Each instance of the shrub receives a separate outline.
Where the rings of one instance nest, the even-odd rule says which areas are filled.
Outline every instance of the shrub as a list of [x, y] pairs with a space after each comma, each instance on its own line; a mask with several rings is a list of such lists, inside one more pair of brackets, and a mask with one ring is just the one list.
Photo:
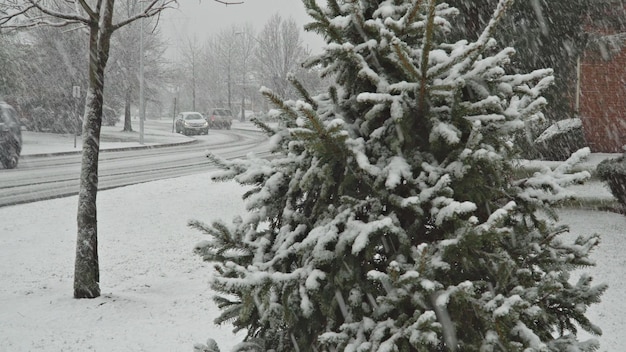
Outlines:
[[108, 126], [115, 126], [120, 120], [119, 114], [114, 109], [104, 105], [103, 110], [103, 115], [102, 117], [103, 125]]
[[38, 132], [63, 133], [71, 133], [80, 132], [80, 123], [76, 120], [77, 115], [62, 109], [57, 110], [43, 106], [27, 106], [22, 108], [25, 113], [24, 124], [27, 130]]
[[597, 174], [602, 180], [606, 182], [611, 192], [621, 205], [626, 207], [626, 159], [624, 155], [615, 159], [607, 159], [603, 161], [598, 165], [596, 170]]

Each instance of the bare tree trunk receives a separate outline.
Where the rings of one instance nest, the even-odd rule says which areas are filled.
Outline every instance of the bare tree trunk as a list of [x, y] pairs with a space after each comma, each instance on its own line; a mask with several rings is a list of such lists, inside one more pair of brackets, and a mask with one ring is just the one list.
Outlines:
[[96, 198], [98, 187], [98, 168], [102, 99], [97, 97], [98, 84], [94, 86], [94, 82], [90, 82], [90, 88], [88, 92], [83, 127], [83, 146], [81, 176], [77, 220], [78, 227], [74, 279], [74, 298], [94, 298], [100, 296], [99, 279], [99, 266], [97, 232], [97, 219]]
[[104, 10], [102, 14], [102, 20], [91, 24], [90, 28], [89, 87], [86, 99], [86, 108], [83, 123], [83, 149], [77, 220], [77, 241], [74, 280], [74, 298], [94, 298], [100, 296], [99, 275], [97, 220], [96, 198], [98, 189], [98, 169], [100, 136], [102, 120], [104, 73], [109, 53], [112, 14], [115, 0], [105, 0]]
[[192, 110], [195, 111], [196, 111], [196, 88], [195, 69], [195, 62], [194, 64], [192, 76]]
[[85, 26], [89, 29], [89, 85], [86, 98], [82, 130], [83, 145], [77, 220], [77, 239], [74, 281], [74, 298], [94, 298], [100, 296], [99, 277], [98, 244], [96, 200], [98, 188], [98, 170], [100, 135], [102, 125], [104, 74], [109, 55], [111, 35], [115, 31], [139, 19], [158, 15], [164, 9], [173, 7], [177, 0], [151, 0], [146, 2], [142, 12], [122, 20], [114, 25], [112, 21], [115, 0], [99, 0], [95, 1], [75, 0], [64, 0], [62, 6], [56, 2], [40, 1], [0, 1], [0, 27], [14, 29], [49, 25], [59, 27], [80, 23], [79, 29]]
[[133, 131], [132, 127], [131, 116], [131, 101], [132, 103], [131, 95], [131, 91], [130, 84], [126, 91], [125, 100], [124, 124], [124, 128], [123, 131], [126, 132], [131, 132]]

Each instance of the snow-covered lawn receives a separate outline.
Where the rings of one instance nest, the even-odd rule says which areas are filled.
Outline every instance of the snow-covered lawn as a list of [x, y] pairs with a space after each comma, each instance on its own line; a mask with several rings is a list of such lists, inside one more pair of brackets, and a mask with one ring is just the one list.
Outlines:
[[75, 245], [77, 196], [9, 207], [0, 208], [0, 335], [0, 351], [151, 351], [192, 351], [194, 343], [204, 343], [208, 337], [215, 338], [226, 352], [237, 340], [230, 326], [217, 327], [212, 322], [219, 312], [211, 300], [212, 293], [207, 287], [212, 268], [193, 253], [193, 246], [204, 238], [202, 234], [185, 226], [189, 219], [214, 220], [220, 218], [230, 220], [233, 214], [243, 212], [241, 187], [233, 183], [212, 183], [207, 174], [180, 179], [172, 179], [101, 192], [98, 197], [99, 225], [99, 247], [102, 297], [92, 300], [76, 300], [72, 298], [73, 259]]
[[[72, 285], [77, 197], [73, 197], [0, 208], [0, 347], [0, 351], [151, 351], [192, 351], [194, 343], [204, 343], [209, 336], [217, 340], [223, 352], [229, 351], [242, 337], [233, 335], [230, 326], [215, 326], [212, 321], [218, 314], [208, 287], [211, 268], [192, 252], [194, 244], [204, 239], [202, 234], [185, 226], [189, 218], [209, 222], [219, 218], [230, 221], [234, 215], [243, 213], [242, 188], [234, 183], [212, 183], [208, 173], [176, 179], [159, 181], [101, 192], [98, 197], [99, 215], [99, 245], [102, 297], [92, 300], [76, 300], [72, 298]], [[594, 255], [599, 265], [591, 270], [597, 281], [611, 284], [600, 305], [592, 307], [589, 315], [604, 331], [601, 351], [611, 352], [626, 351], [626, 340], [621, 337], [626, 328], [626, 296], [625, 217], [614, 213], [579, 210], [562, 210], [562, 221], [571, 224], [573, 234], [602, 233], [602, 242]]]

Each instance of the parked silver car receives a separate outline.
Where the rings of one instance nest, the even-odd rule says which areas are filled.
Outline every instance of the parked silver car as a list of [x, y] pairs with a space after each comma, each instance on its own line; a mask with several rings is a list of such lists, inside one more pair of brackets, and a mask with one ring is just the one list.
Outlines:
[[13, 107], [5, 102], [0, 101], [0, 162], [5, 168], [10, 169], [17, 167], [18, 161], [20, 156], [22, 145], [22, 141], [20, 121], [17, 113]]
[[185, 135], [192, 134], [208, 134], [209, 126], [207, 121], [201, 113], [197, 112], [181, 112], [177, 117], [175, 121], [175, 129], [176, 133], [181, 133]]

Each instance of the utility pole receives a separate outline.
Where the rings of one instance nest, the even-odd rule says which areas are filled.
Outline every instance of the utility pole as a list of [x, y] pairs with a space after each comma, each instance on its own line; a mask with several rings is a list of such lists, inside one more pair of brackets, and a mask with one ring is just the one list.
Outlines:
[[240, 121], [243, 122], [245, 121], [245, 99], [246, 77], [246, 60], [247, 56], [246, 43], [246, 28], [244, 27], [243, 31], [234, 33], [242, 36], [242, 66], [243, 70], [242, 79], [242, 89], [241, 106], [241, 110]]
[[243, 122], [245, 121], [245, 87], [246, 81], [245, 83], [246, 69], [246, 42], [245, 38], [246, 34], [246, 30], [245, 27], [241, 33], [242, 35], [242, 59], [243, 63], [242, 86], [242, 91], [241, 112], [240, 121]]
[[144, 85], [144, 18], [141, 18], [140, 21], [140, 99], [140, 125], [139, 144], [144, 145], [144, 130], [145, 108]]
[[[244, 122], [245, 120], [245, 103], [246, 83], [246, 56], [244, 52], [243, 63], [243, 67], [242, 88], [242, 99], [241, 116], [241, 120], [239, 121]], [[245, 31], [244, 33], [244, 51], [245, 49]]]
[[175, 133], [175, 121], [177, 113], [177, 103], [179, 88], [179, 86], [176, 86], [175, 91], [175, 95], [173, 101], [173, 110], [172, 129], [172, 133]]
[[81, 95], [80, 90], [80, 86], [76, 85], [74, 85], [72, 91], [73, 96], [74, 100], [74, 106], [75, 120], [73, 124], [74, 126], [74, 148], [78, 147], [77, 146], [77, 137], [79, 133], [79, 129], [83, 127], [79, 124], [80, 118], [79, 114], [78, 109], [79, 104]]

